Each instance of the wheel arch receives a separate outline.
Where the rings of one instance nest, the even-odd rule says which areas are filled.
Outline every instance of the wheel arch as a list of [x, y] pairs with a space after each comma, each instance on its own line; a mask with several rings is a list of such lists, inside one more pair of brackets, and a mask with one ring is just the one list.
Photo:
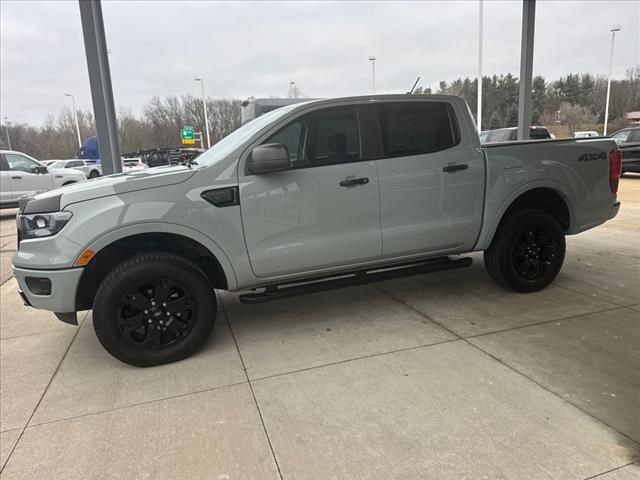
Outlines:
[[91, 244], [88, 248], [96, 252], [84, 269], [76, 295], [76, 310], [86, 310], [92, 307], [96, 292], [102, 280], [113, 267], [124, 260], [142, 252], [161, 251], [180, 255], [194, 262], [204, 270], [215, 288], [224, 289], [234, 288], [236, 284], [236, 277], [225, 254], [203, 240], [190, 235], [168, 231], [131, 231], [131, 229], [121, 229], [125, 232], [113, 232]]
[[573, 202], [558, 188], [551, 186], [546, 185], [542, 186], [536, 186], [523, 191], [517, 192], [503, 205], [493, 224], [491, 228], [478, 244], [478, 250], [485, 250], [491, 244], [496, 233], [507, 217], [514, 211], [518, 209], [533, 209], [546, 211], [554, 216], [559, 222], [565, 233], [569, 232], [575, 221], [574, 215], [574, 211], [572, 207]]

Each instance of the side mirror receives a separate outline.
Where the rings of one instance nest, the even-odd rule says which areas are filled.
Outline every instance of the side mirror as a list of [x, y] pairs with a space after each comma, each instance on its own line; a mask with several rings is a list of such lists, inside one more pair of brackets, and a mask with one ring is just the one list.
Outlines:
[[37, 166], [33, 167], [33, 173], [38, 174], [44, 174], [48, 173], [48, 170], [46, 166]]
[[248, 172], [252, 174], [263, 174], [281, 171], [289, 169], [291, 165], [288, 150], [286, 146], [278, 143], [261, 145], [257, 147], [252, 151], [248, 160], [247, 167]]

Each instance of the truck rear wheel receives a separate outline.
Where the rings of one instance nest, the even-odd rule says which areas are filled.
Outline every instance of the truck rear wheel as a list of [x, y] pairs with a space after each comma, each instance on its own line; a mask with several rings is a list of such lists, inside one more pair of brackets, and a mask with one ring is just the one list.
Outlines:
[[108, 352], [116, 358], [131, 365], [144, 367], [165, 364], [188, 357], [201, 347], [213, 328], [216, 316], [216, 299], [213, 287], [204, 272], [195, 264], [177, 255], [165, 253], [145, 253], [130, 258], [117, 265], [103, 280], [96, 294], [93, 309], [93, 325], [99, 341]]
[[564, 232], [558, 221], [550, 213], [534, 210], [520, 210], [509, 216], [499, 228], [489, 249], [484, 252], [485, 267], [491, 278], [504, 287], [519, 292], [532, 292], [541, 290], [553, 281], [561, 269], [564, 259], [566, 246]]

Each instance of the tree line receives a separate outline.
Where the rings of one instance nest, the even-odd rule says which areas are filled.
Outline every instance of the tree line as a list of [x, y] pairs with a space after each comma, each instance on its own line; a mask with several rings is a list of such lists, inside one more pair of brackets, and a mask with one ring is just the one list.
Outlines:
[[[130, 109], [120, 108], [117, 114], [118, 132], [120, 149], [123, 154], [140, 150], [167, 147], [171, 148], [181, 146], [179, 130], [185, 126], [192, 126], [198, 132], [205, 132], [204, 110], [202, 99], [191, 95], [165, 97], [164, 100], [154, 96], [144, 107], [140, 116], [134, 115]], [[63, 107], [57, 116], [49, 115], [42, 126], [35, 126], [24, 123], [9, 123], [8, 130], [12, 149], [26, 153], [38, 159], [60, 159], [73, 158], [79, 149], [73, 112], [69, 107]], [[207, 110], [211, 143], [215, 143], [239, 127], [241, 118], [240, 99], [215, 99], [207, 98]], [[78, 123], [82, 140], [97, 134], [93, 115], [90, 111], [78, 110]], [[0, 139], [0, 148], [8, 150], [7, 125], [3, 124]]]
[[[532, 85], [532, 124], [548, 126], [559, 123], [567, 126], [570, 135], [578, 129], [602, 124], [604, 120], [607, 82], [606, 77], [587, 73], [573, 73], [554, 81], [548, 81], [542, 76], [534, 77]], [[153, 97], [136, 117], [130, 109], [122, 108], [118, 111], [118, 128], [121, 153], [127, 153], [145, 149], [180, 146], [179, 130], [188, 124], [201, 132], [205, 131], [203, 101], [198, 97], [184, 95], [163, 98]], [[42, 126], [35, 126], [24, 123], [1, 125], [0, 148], [8, 149], [7, 126], [13, 149], [27, 153], [39, 159], [72, 158], [78, 150], [73, 111], [65, 106], [57, 116], [49, 115]], [[519, 78], [510, 74], [483, 76], [483, 130], [517, 126]], [[624, 112], [640, 111], [640, 65], [628, 69], [623, 80], [612, 80], [609, 114], [610, 132], [625, 125]], [[207, 107], [212, 145], [240, 126], [241, 114], [240, 99], [215, 99], [207, 98]], [[460, 78], [451, 82], [441, 81], [436, 93], [460, 96], [466, 100], [475, 117], [477, 100], [477, 79]], [[96, 134], [95, 123], [91, 111], [77, 112], [82, 140]], [[433, 93], [431, 88], [419, 88], [413, 93], [422, 94]]]
[[[532, 83], [532, 124], [545, 125], [560, 123], [567, 125], [571, 134], [580, 126], [602, 124], [605, 116], [607, 77], [602, 75], [595, 76], [589, 73], [573, 73], [554, 81], [548, 81], [542, 76], [534, 76]], [[518, 78], [510, 74], [483, 77], [482, 112], [482, 130], [517, 126], [519, 85]], [[624, 79], [611, 81], [609, 114], [610, 132], [627, 124], [623, 115], [627, 112], [640, 110], [640, 64], [627, 70]], [[437, 93], [459, 96], [466, 99], [475, 117], [477, 110], [477, 79], [460, 78], [450, 83], [441, 80]], [[433, 93], [431, 89], [418, 89], [417, 93]]]

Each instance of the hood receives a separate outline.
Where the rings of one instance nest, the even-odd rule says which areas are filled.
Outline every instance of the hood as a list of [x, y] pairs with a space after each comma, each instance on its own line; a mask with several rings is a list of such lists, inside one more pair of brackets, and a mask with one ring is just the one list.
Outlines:
[[184, 166], [165, 166], [104, 176], [70, 185], [36, 195], [33, 199], [40, 200], [61, 195], [60, 205], [61, 209], [70, 204], [97, 198], [151, 188], [161, 187], [181, 183], [195, 174], [195, 170]]

